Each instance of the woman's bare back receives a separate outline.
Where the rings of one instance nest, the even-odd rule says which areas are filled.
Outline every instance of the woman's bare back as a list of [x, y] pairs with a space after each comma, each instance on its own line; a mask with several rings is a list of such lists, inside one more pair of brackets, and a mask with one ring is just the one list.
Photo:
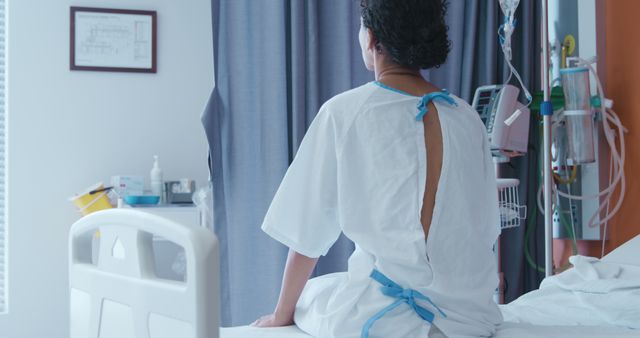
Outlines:
[[[428, 112], [423, 118], [426, 152], [427, 156], [426, 181], [424, 189], [423, 204], [421, 208], [421, 215], [420, 219], [424, 231], [425, 239], [427, 239], [435, 205], [435, 199], [440, 178], [443, 159], [443, 147], [442, 134], [438, 110], [431, 101], [428, 105]], [[414, 78], [390, 76], [383, 82], [389, 86], [395, 88], [415, 96], [422, 96], [432, 92], [441, 91], [441, 89], [425, 81], [421, 78]]]
[[442, 135], [439, 117], [436, 107], [431, 103], [429, 105], [429, 112], [423, 118], [426, 151], [427, 155], [427, 169], [426, 181], [421, 212], [421, 221], [426, 239], [428, 236], [435, 204], [435, 199], [440, 178], [443, 158], [443, 146]]

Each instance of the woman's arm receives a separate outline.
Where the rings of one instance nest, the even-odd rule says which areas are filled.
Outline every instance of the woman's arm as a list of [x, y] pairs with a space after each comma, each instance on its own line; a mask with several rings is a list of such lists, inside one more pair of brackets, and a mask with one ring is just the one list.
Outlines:
[[285, 326], [293, 324], [294, 313], [297, 302], [311, 273], [317, 262], [318, 258], [311, 258], [298, 253], [290, 249], [289, 251], [283, 277], [282, 285], [278, 302], [274, 313], [260, 318], [253, 323], [252, 326], [263, 327]]

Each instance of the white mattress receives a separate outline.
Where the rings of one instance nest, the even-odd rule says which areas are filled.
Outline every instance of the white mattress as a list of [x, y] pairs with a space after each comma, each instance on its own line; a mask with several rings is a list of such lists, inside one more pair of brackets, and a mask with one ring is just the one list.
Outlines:
[[[497, 334], [492, 337], [497, 338], [537, 338], [541, 337], [570, 338], [581, 337], [585, 338], [624, 337], [640, 337], [640, 331], [622, 328], [602, 327], [570, 326], [536, 326], [527, 324], [515, 323], [504, 323], [498, 330]], [[310, 336], [302, 332], [294, 326], [278, 328], [273, 328], [263, 329], [245, 326], [245, 327], [222, 328], [220, 338], [310, 338]]]
[[296, 326], [291, 326], [275, 328], [258, 328], [246, 326], [240, 326], [242, 327], [221, 328], [220, 338], [310, 338], [311, 336], [306, 334], [298, 329]]
[[613, 263], [635, 265], [640, 266], [640, 235], [637, 236], [626, 242], [622, 245], [611, 252], [602, 258], [602, 260]]

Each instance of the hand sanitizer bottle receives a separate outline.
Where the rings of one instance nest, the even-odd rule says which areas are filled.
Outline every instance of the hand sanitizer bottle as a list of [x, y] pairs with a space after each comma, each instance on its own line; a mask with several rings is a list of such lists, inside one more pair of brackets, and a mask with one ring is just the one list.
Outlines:
[[154, 162], [153, 167], [150, 172], [150, 186], [152, 194], [155, 195], [160, 196], [162, 202], [163, 188], [163, 176], [162, 171], [159, 166], [158, 155], [154, 155]]

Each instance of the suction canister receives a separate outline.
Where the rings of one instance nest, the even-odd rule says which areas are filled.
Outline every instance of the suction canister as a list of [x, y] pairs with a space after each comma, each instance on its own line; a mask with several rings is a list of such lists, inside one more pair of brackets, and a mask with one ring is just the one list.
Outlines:
[[565, 99], [565, 106], [564, 115], [566, 126], [568, 145], [568, 159], [572, 160], [574, 164], [583, 164], [595, 162], [594, 139], [594, 115], [591, 108], [590, 95], [589, 73], [588, 68], [584, 67], [561, 68], [560, 72]]

